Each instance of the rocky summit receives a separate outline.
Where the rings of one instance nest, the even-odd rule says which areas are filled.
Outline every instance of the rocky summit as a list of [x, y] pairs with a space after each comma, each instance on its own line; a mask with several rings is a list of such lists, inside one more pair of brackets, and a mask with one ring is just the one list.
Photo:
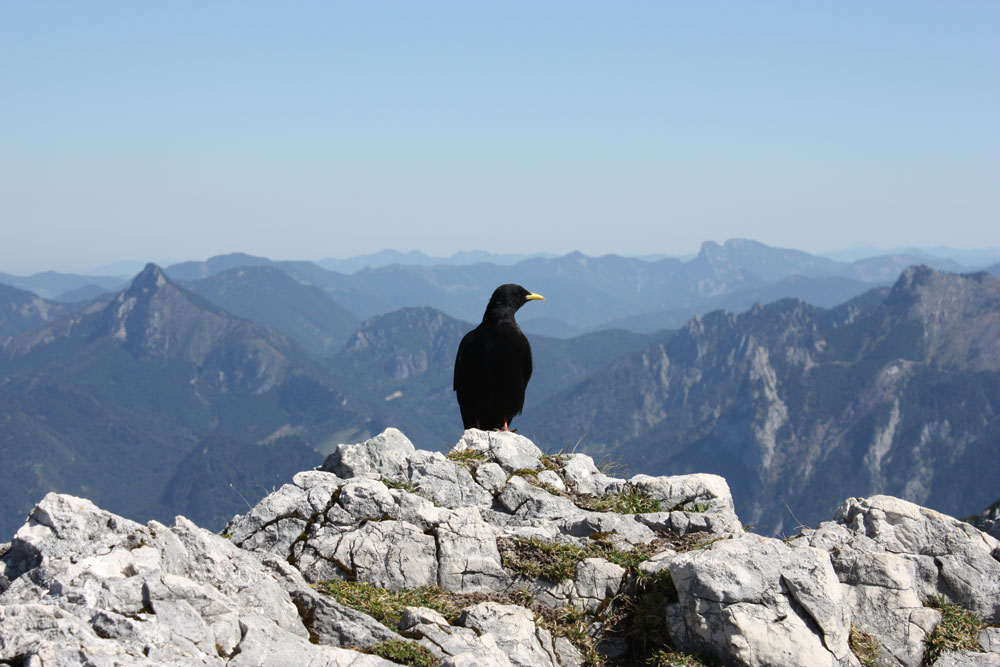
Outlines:
[[50, 493], [38, 503], [9, 543], [0, 544], [0, 665], [447, 665], [460, 666], [681, 665], [1000, 665], [1000, 542], [976, 527], [891, 496], [847, 499], [830, 520], [785, 541], [743, 531], [724, 478], [708, 474], [620, 479], [599, 470], [590, 457], [577, 453], [545, 454], [522, 435], [469, 430], [448, 454], [417, 450], [401, 432], [391, 428], [366, 442], [338, 446], [319, 469], [301, 472], [216, 535], [179, 516], [170, 527], [154, 520], [144, 525], [112, 514], [81, 498]]

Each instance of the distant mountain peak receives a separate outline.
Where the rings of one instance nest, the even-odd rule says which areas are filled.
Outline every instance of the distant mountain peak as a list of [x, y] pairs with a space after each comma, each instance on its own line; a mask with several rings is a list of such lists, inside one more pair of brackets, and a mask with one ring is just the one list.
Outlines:
[[227, 262], [254, 263], [269, 262], [270, 260], [264, 257], [251, 255], [247, 253], [239, 252], [231, 252], [212, 256], [206, 262]]
[[732, 238], [726, 240], [722, 246], [728, 249], [745, 248], [755, 248], [766, 247], [766, 245], [754, 240], [743, 238]]
[[167, 318], [160, 317], [157, 313], [162, 309], [164, 301], [174, 301], [172, 297], [166, 295], [164, 288], [172, 288], [165, 291], [180, 293], [179, 289], [170, 281], [160, 267], [153, 263], [148, 263], [127, 288], [121, 291], [106, 308], [106, 315], [112, 338], [120, 342], [141, 347], [148, 343], [149, 337], [162, 327]]
[[933, 277], [936, 272], [926, 265], [914, 265], [906, 268], [901, 274], [894, 287], [901, 289], [909, 289], [919, 285], [925, 283]]
[[[405, 347], [407, 343], [402, 342], [401, 336], [406, 337], [404, 332], [420, 330], [427, 339], [436, 336], [443, 330], [463, 330], [471, 325], [455, 319], [434, 308], [422, 306], [420, 307], [408, 307], [372, 317], [362, 323], [345, 344], [345, 351], [355, 353], [380, 345], [390, 348]], [[426, 341], [408, 341], [412, 343]]]
[[160, 267], [153, 263], [147, 263], [143, 270], [134, 278], [130, 286], [126, 292], [133, 292], [137, 290], [143, 290], [156, 289], [162, 287], [170, 282]]

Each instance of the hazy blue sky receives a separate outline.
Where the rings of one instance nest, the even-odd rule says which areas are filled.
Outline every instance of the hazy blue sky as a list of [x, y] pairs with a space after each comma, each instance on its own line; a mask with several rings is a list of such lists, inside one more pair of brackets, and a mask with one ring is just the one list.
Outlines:
[[1000, 246], [1000, 2], [665, 2], [504, 2], [3, 2], [0, 6], [0, 271], [25, 272], [47, 267], [93, 266], [121, 259], [162, 261], [193, 259], [238, 250], [280, 259], [355, 255], [388, 247], [439, 254], [475, 248], [504, 252], [693, 253], [702, 240], [741, 237], [817, 252], [854, 244]]

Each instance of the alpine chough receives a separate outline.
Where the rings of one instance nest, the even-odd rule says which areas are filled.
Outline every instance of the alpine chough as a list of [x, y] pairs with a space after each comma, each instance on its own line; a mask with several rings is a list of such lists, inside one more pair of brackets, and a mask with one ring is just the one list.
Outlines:
[[520, 285], [506, 283], [495, 290], [487, 306], [481, 323], [465, 335], [459, 346], [455, 362], [453, 383], [465, 428], [478, 428], [484, 430], [508, 430], [512, 418], [522, 411], [526, 387], [532, 373], [532, 360], [529, 342], [515, 321], [515, 312], [529, 300], [544, 300], [541, 295], [530, 292]]

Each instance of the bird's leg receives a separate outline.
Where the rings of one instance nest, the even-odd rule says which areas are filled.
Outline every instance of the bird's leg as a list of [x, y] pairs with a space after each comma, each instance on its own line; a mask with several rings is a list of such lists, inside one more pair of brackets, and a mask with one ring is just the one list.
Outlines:
[[505, 432], [509, 432], [508, 422], [505, 419], [503, 426], [501, 430]]

